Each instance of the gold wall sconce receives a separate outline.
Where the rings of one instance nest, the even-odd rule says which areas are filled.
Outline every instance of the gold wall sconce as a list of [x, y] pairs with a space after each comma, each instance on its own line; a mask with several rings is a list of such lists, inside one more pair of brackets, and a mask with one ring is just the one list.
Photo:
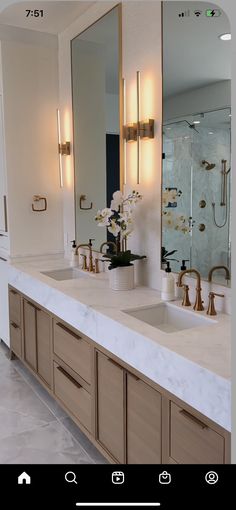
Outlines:
[[57, 109], [57, 123], [58, 143], [59, 163], [59, 171], [60, 187], [63, 188], [63, 171], [62, 156], [69, 156], [71, 153], [71, 143], [68, 141], [62, 143], [61, 136], [61, 126], [60, 111], [61, 110]]
[[58, 144], [59, 154], [64, 155], [70, 155], [71, 153], [71, 146], [70, 142], [66, 141], [68, 142], [62, 143], [60, 143]]
[[[137, 184], [140, 184], [140, 170], [141, 148], [141, 140], [153, 139], [155, 134], [154, 131], [154, 119], [141, 120], [141, 74], [138, 70], [136, 75], [137, 85], [137, 121], [133, 123], [126, 124], [126, 100], [125, 85], [125, 81], [123, 81], [124, 85], [124, 89], [123, 93], [124, 97], [124, 122], [125, 124], [123, 130], [124, 145], [125, 157], [126, 162], [126, 143], [137, 142]], [[126, 174], [126, 168], [125, 171]]]

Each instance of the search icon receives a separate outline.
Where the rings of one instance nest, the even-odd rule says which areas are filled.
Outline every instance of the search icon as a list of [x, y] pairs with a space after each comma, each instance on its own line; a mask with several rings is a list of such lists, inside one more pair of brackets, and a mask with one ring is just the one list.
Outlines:
[[68, 471], [65, 475], [65, 480], [69, 483], [71, 483], [75, 482], [73, 483], [77, 484], [76, 477], [75, 473], [71, 471]]

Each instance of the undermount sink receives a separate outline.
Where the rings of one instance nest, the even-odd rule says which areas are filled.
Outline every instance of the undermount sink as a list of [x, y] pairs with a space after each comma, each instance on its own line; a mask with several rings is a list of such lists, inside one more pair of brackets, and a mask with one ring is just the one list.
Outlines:
[[146, 323], [166, 333], [172, 333], [192, 328], [203, 327], [209, 325], [214, 325], [216, 321], [203, 316], [191, 310], [185, 310], [175, 305], [163, 302], [159, 304], [147, 307], [138, 308], [130, 310], [122, 310], [127, 314], [136, 318], [141, 321]]
[[51, 278], [55, 280], [60, 281], [75, 279], [87, 277], [87, 275], [83, 274], [79, 269], [70, 267], [68, 268], [45, 271], [44, 271], [40, 273]]

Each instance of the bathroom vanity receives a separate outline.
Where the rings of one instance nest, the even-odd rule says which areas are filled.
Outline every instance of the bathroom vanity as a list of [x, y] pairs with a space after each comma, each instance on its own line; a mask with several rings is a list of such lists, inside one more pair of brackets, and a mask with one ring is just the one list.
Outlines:
[[[41, 261], [36, 268], [36, 262], [11, 266], [9, 293], [11, 353], [21, 359], [41, 383], [58, 401], [75, 422], [111, 463], [184, 463], [221, 464], [230, 462], [230, 395], [229, 366], [225, 361], [226, 346], [228, 342], [229, 325], [228, 316], [221, 314], [214, 320], [202, 316], [205, 312], [184, 312], [203, 317], [203, 324], [190, 323], [186, 329], [170, 333], [166, 333], [135, 317], [138, 310], [161, 305], [157, 292], [143, 287], [130, 292], [114, 293], [108, 289], [107, 275], [87, 276], [81, 272], [81, 276], [72, 280], [57, 281], [43, 274], [42, 268], [46, 263]], [[176, 315], [183, 310], [178, 305], [174, 305]], [[57, 267], [64, 263], [58, 260]]]

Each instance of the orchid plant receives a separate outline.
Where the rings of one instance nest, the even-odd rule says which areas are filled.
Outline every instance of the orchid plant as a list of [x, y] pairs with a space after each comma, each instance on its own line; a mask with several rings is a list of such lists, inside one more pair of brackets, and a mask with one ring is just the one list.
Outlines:
[[[181, 232], [185, 234], [191, 232], [192, 228], [193, 222], [190, 222], [191, 218], [186, 218], [186, 216], [182, 214], [177, 214], [172, 209], [164, 210], [162, 212], [162, 223], [164, 228], [171, 229]], [[182, 193], [180, 190], [178, 191], [175, 189], [165, 189], [162, 194], [162, 202], [163, 208], [167, 208], [169, 204], [172, 204], [177, 202], [178, 197], [180, 197]]]
[[113, 193], [113, 198], [110, 205], [110, 208], [105, 208], [97, 212], [95, 219], [99, 227], [106, 227], [110, 233], [116, 238], [117, 254], [107, 254], [106, 256], [110, 261], [109, 269], [111, 269], [122, 266], [127, 266], [132, 265], [131, 261], [138, 259], [144, 258], [146, 257], [132, 254], [130, 250], [122, 250], [121, 246], [126, 244], [127, 237], [133, 232], [134, 225], [133, 220], [133, 215], [136, 204], [142, 200], [142, 195], [137, 191], [134, 190], [125, 197], [121, 191], [117, 191]]

